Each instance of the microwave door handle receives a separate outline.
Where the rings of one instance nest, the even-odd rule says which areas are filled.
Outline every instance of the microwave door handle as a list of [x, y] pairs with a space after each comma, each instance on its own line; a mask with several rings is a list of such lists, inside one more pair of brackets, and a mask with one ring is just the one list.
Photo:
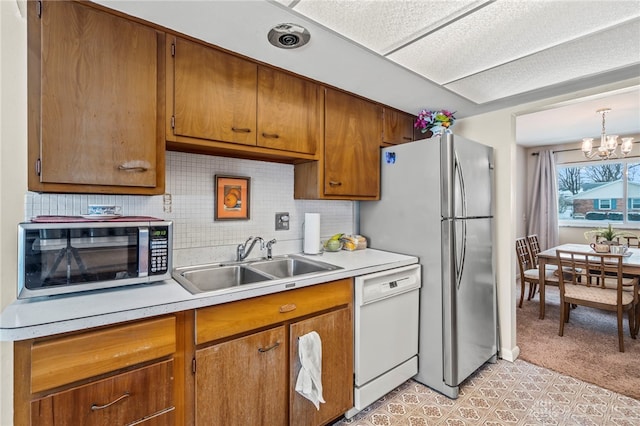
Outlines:
[[138, 277], [147, 277], [149, 274], [149, 227], [138, 227], [138, 240], [139, 244], [138, 259]]

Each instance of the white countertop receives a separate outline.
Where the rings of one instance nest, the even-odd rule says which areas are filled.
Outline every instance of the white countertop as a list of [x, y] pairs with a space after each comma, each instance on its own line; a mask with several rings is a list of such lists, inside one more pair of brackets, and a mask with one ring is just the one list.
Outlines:
[[0, 341], [15, 341], [73, 331], [219, 304], [366, 274], [417, 263], [419, 258], [373, 249], [354, 251], [326, 252], [321, 256], [303, 256], [340, 266], [342, 269], [308, 277], [300, 276], [293, 279], [274, 280], [228, 289], [194, 295], [187, 291], [177, 281], [169, 280], [151, 284], [139, 285], [68, 295], [22, 300], [17, 300], [5, 308], [0, 315]]

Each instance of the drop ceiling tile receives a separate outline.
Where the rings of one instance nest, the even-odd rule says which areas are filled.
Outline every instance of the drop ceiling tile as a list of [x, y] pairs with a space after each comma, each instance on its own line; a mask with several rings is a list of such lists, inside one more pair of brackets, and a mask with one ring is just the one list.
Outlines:
[[581, 1], [497, 1], [443, 28], [388, 56], [393, 61], [439, 84], [445, 84], [535, 53], [607, 28], [640, 16], [640, 0], [627, 1], [613, 0], [605, 3], [616, 7], [603, 7], [603, 2]]
[[384, 52], [391, 47], [408, 37], [438, 23], [457, 11], [478, 2], [475, 0], [436, 1], [432, 0], [302, 0], [292, 7], [297, 12], [311, 19], [371, 50], [378, 53]]
[[635, 64], [640, 74], [640, 18], [625, 24], [576, 40], [471, 76], [445, 85], [445, 87], [477, 103], [483, 103], [538, 89], [539, 88], [589, 76]]

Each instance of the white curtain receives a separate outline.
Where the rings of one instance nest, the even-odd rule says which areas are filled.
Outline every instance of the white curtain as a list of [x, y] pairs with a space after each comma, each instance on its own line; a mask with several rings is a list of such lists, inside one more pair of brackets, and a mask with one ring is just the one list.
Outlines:
[[528, 235], [537, 234], [539, 238], [540, 248], [544, 250], [558, 245], [558, 227], [557, 182], [554, 156], [552, 150], [544, 150], [539, 152], [533, 183], [533, 190], [529, 216], [528, 229], [527, 228]]

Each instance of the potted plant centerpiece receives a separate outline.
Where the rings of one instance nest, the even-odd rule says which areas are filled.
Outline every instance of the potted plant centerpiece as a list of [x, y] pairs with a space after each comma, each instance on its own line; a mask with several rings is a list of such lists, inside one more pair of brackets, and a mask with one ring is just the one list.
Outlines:
[[631, 232], [626, 231], [616, 230], [609, 223], [607, 228], [599, 228], [585, 232], [584, 235], [588, 241], [595, 239], [595, 240], [591, 245], [594, 250], [600, 252], [610, 252], [610, 245], [619, 245], [619, 238], [624, 237], [637, 237], [637, 235]]

